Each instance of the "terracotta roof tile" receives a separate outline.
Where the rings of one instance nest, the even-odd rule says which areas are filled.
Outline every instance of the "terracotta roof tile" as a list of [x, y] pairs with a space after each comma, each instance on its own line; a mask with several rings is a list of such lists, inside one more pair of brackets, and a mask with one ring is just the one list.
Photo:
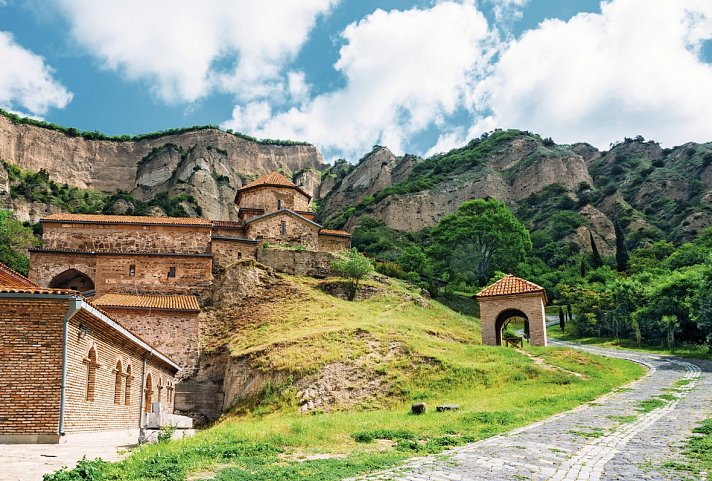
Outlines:
[[479, 292], [476, 296], [477, 298], [484, 297], [490, 297], [532, 293], [543, 292], [546, 297], [546, 292], [544, 288], [533, 283], [512, 275], [508, 275]]
[[23, 275], [15, 271], [9, 267], [1, 263], [0, 264], [0, 286], [4, 287], [27, 288], [35, 288], [39, 287], [36, 283], [32, 282]]
[[261, 185], [279, 185], [289, 187], [297, 187], [294, 183], [278, 172], [273, 171], [251, 182], [244, 186], [239, 190], [250, 188]]
[[140, 216], [100, 215], [78, 214], [53, 214], [41, 219], [42, 222], [57, 222], [80, 223], [117, 224], [161, 225], [211, 226], [211, 222], [205, 219], [197, 218], [160, 217]]
[[65, 289], [46, 288], [38, 287], [18, 287], [0, 286], [0, 293], [34, 294], [46, 294], [69, 295], [75, 295], [80, 296], [79, 292], [71, 290]]
[[333, 235], [342, 236], [346, 237], [347, 236], [351, 238], [352, 234], [346, 231], [338, 230], [321, 229], [318, 234]]
[[155, 309], [168, 310], [199, 311], [200, 307], [198, 303], [197, 297], [189, 295], [169, 295], [163, 296], [145, 295], [105, 294], [92, 301], [95, 306], [106, 308], [117, 307]]

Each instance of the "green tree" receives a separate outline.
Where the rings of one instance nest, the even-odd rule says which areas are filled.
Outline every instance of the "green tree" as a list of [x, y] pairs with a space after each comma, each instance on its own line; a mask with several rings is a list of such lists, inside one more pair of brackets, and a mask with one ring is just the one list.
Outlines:
[[464, 202], [454, 213], [444, 217], [432, 231], [432, 243], [430, 252], [442, 272], [446, 271], [469, 282], [476, 282], [481, 285], [497, 270], [511, 272], [526, 256], [532, 247], [531, 237], [527, 229], [513, 214], [506, 205], [495, 199], [478, 199]]
[[589, 231], [591, 248], [592, 250], [591, 261], [591, 265], [593, 269], [597, 269], [603, 265], [603, 261], [598, 249], [592, 233], [593, 232]]
[[432, 267], [430, 259], [421, 247], [415, 244], [410, 244], [401, 250], [401, 254], [397, 260], [397, 262], [405, 272], [414, 272], [424, 277], [429, 278], [432, 276]]
[[626, 244], [625, 239], [624, 233], [619, 223], [615, 220], [614, 225], [616, 244], [616, 263], [618, 272], [623, 272], [627, 269], [627, 265], [629, 256]]
[[0, 261], [15, 270], [27, 275], [29, 268], [29, 261], [26, 250], [39, 244], [38, 240], [33, 236], [32, 229], [25, 226], [14, 218], [11, 212], [6, 210], [0, 210]]
[[371, 273], [374, 269], [372, 262], [366, 257], [360, 253], [355, 248], [351, 248], [345, 255], [334, 260], [331, 265], [332, 269], [340, 275], [350, 280], [350, 287], [348, 295], [349, 300], [353, 300], [357, 293], [359, 282]]

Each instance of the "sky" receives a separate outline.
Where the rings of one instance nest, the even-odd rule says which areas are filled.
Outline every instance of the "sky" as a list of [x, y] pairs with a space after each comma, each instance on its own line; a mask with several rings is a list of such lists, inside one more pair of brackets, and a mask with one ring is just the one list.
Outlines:
[[399, 154], [430, 155], [457, 147], [495, 128], [528, 130], [562, 143], [588, 142], [603, 150], [623, 138], [641, 135], [667, 146], [712, 141], [712, 0], [383, 0], [150, 0], [0, 0], [0, 108], [66, 126], [113, 135], [136, 134], [178, 127], [212, 124], [258, 137], [308, 141], [316, 145], [327, 159], [357, 160], [378, 143]]

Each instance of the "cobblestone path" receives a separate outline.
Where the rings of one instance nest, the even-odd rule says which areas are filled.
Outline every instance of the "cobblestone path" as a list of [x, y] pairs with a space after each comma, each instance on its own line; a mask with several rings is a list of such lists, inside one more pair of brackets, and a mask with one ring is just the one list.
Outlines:
[[[640, 380], [583, 406], [511, 432], [450, 450], [442, 454], [415, 459], [397, 468], [357, 479], [375, 481], [398, 480], [412, 481], [519, 480], [564, 481], [654, 480], [675, 481], [706, 479], [704, 474], [676, 471], [669, 467], [671, 462], [684, 460], [681, 451], [693, 428], [712, 413], [712, 363], [708, 362], [586, 346], [568, 345], [591, 353], [628, 359], [647, 365], [649, 373]], [[638, 403], [655, 398], [659, 400], [649, 412], [641, 412]]]

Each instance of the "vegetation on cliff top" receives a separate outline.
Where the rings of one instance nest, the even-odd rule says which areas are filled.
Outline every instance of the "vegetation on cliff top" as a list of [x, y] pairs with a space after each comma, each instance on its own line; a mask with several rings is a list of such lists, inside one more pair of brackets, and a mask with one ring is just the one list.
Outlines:
[[[643, 369], [626, 361], [602, 358], [567, 349], [526, 348], [526, 352], [481, 346], [477, 319], [454, 312], [436, 301], [423, 306], [418, 293], [401, 282], [377, 277], [363, 284], [372, 296], [353, 303], [324, 292], [333, 280], [278, 276], [291, 295], [275, 295], [260, 316], [251, 316], [252, 322], [241, 324], [228, 341], [232, 356], [245, 360], [264, 374], [276, 374], [274, 382], [265, 382], [256, 401], [235, 405], [234, 415], [189, 439], [138, 448], [125, 460], [117, 463], [87, 462], [75, 470], [47, 475], [45, 481], [71, 481], [82, 479], [80, 473], [93, 468], [95, 480], [180, 480], [200, 478], [223, 480], [334, 480], [389, 467], [409, 457], [428, 454], [504, 432], [580, 404], [642, 375]], [[299, 413], [301, 378], [310, 386], [323, 386], [322, 374], [330, 368], [342, 367], [339, 383], [355, 392], [367, 385], [368, 391], [357, 404], [340, 408], [337, 403], [308, 414]], [[420, 417], [409, 414], [412, 402], [427, 402], [431, 409]], [[439, 403], [460, 403], [459, 411], [439, 413], [432, 408]], [[281, 288], [271, 284], [265, 286], [265, 294]]]
[[[204, 130], [221, 130], [219, 126], [215, 125], [200, 125], [188, 127], [167, 129], [166, 130], [134, 135], [128, 135], [108, 136], [98, 131], [84, 131], [74, 128], [68, 128], [52, 123], [27, 117], [23, 117], [13, 113], [0, 109], [0, 114], [8, 119], [15, 124], [31, 125], [37, 127], [55, 131], [62, 133], [70, 137], [80, 137], [87, 140], [99, 140], [119, 142], [126, 141], [138, 141], [154, 139], [171, 135], [178, 135], [189, 132]], [[241, 133], [228, 128], [225, 132], [242, 139], [264, 145], [269, 145], [288, 146], [299, 145], [312, 146], [307, 142], [290, 140], [268, 139], [260, 139]]]

